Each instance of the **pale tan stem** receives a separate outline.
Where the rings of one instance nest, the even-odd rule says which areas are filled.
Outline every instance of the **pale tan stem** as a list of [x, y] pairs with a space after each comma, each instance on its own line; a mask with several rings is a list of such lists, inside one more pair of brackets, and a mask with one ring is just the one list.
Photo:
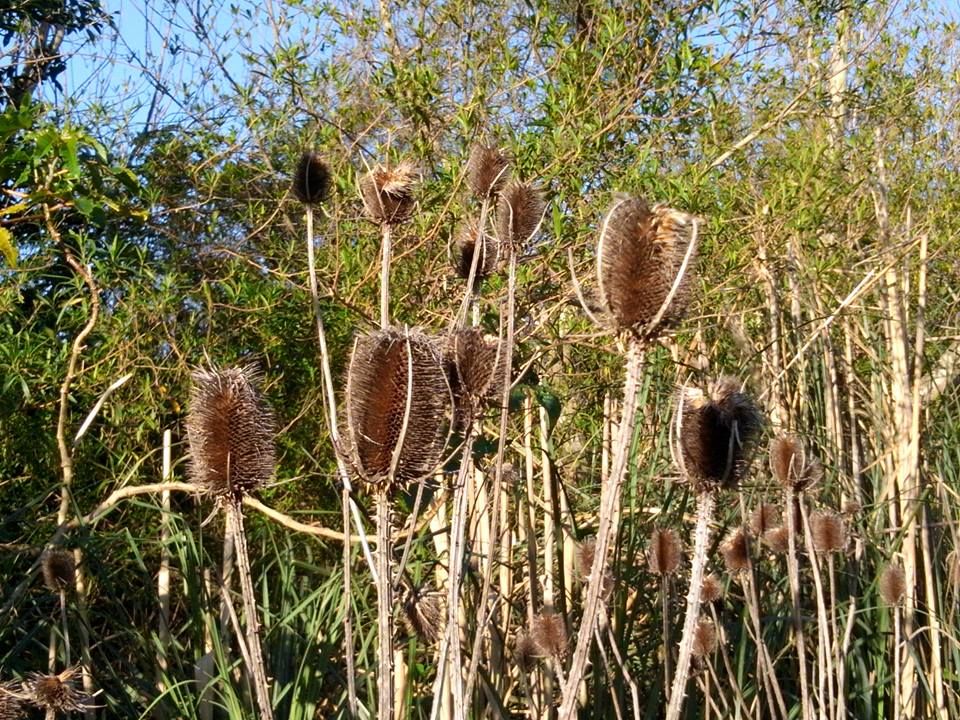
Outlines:
[[[794, 508], [797, 497], [792, 488], [788, 488], [785, 492], [785, 511], [787, 519], [788, 543], [787, 563], [788, 567], [788, 580], [790, 589], [792, 605], [792, 615], [797, 649], [803, 719], [812, 720], [812, 709], [810, 705], [810, 692], [807, 669], [805, 633], [801, 611], [800, 596], [799, 569], [797, 557], [797, 532]], [[798, 499], [802, 503], [802, 496]]]

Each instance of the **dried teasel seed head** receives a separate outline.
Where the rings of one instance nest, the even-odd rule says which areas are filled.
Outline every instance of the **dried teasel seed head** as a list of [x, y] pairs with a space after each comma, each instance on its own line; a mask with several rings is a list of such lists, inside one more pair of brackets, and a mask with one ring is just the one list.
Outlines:
[[859, 502], [851, 499], [844, 502], [842, 506], [841, 512], [852, 519], [861, 512], [862, 508]]
[[74, 556], [72, 552], [60, 549], [49, 549], [44, 551], [41, 557], [41, 565], [44, 582], [49, 590], [56, 593], [72, 588], [75, 582], [76, 570]]
[[711, 573], [704, 576], [701, 588], [701, 603], [711, 603], [720, 599], [723, 594], [723, 587], [721, 582], [715, 574]]
[[534, 618], [531, 634], [541, 655], [545, 656], [554, 657], [560, 660], [564, 660], [568, 651], [568, 641], [565, 624], [561, 615], [550, 611], [544, 611]]
[[465, 280], [469, 279], [470, 272], [474, 259], [474, 254], [479, 253], [473, 284], [471, 291], [476, 292], [480, 283], [495, 271], [499, 258], [497, 245], [492, 236], [482, 230], [476, 220], [468, 220], [457, 232], [455, 238], [455, 262], [458, 275]]
[[750, 565], [749, 548], [749, 538], [742, 527], [731, 532], [721, 544], [719, 549], [723, 557], [725, 567], [729, 573], [736, 574], [746, 570]]
[[486, 404], [499, 400], [504, 377], [506, 355], [504, 345], [498, 337], [484, 334], [480, 328], [464, 328], [451, 335], [446, 346], [447, 365], [450, 385], [455, 405], [455, 427], [462, 429], [473, 420], [480, 409]]
[[712, 620], [702, 616], [698, 620], [694, 630], [693, 637], [692, 653], [694, 657], [703, 657], [711, 654], [717, 649], [718, 641], [718, 635], [716, 627]]
[[681, 543], [676, 532], [671, 529], [655, 529], [651, 534], [646, 555], [650, 571], [659, 575], [670, 575], [678, 570], [682, 555]]
[[476, 144], [471, 147], [466, 169], [466, 177], [467, 185], [476, 197], [481, 198], [491, 197], [499, 193], [509, 178], [509, 161], [506, 155], [498, 148]]
[[671, 292], [692, 239], [695, 219], [691, 215], [659, 205], [652, 208], [640, 197], [618, 199], [607, 212], [600, 230], [597, 249], [597, 278], [599, 295], [605, 310], [618, 329], [630, 329], [651, 338], [657, 337], [663, 329], [676, 325], [685, 314], [694, 277], [693, 266], [688, 265], [675, 294], [655, 328], [651, 326]]
[[800, 439], [793, 435], [782, 435], [774, 438], [770, 445], [770, 466], [772, 474], [779, 484], [785, 488], [791, 488], [797, 492], [806, 490], [819, 483], [823, 474], [822, 464], [814, 457], [809, 457]]
[[497, 229], [502, 256], [518, 252], [533, 236], [539, 226], [545, 207], [545, 202], [542, 192], [534, 184], [514, 181], [508, 184], [501, 192], [497, 212]]
[[0, 720], [21, 720], [27, 717], [22, 696], [18, 691], [18, 687], [15, 683], [9, 682], [7, 683], [0, 683]]
[[526, 632], [519, 632], [515, 638], [513, 649], [514, 658], [521, 671], [528, 673], [534, 669], [537, 663], [540, 652], [536, 642], [530, 634]]
[[427, 588], [413, 587], [405, 590], [402, 597], [402, 608], [401, 619], [410, 634], [415, 635], [428, 644], [432, 644], [437, 640], [439, 633], [443, 626], [443, 611], [442, 594]]
[[879, 577], [878, 586], [880, 595], [884, 602], [890, 605], [898, 605], [902, 600], [906, 592], [906, 579], [904, 569], [900, 566], [896, 564], [889, 564], [884, 569]]
[[[592, 537], [583, 540], [577, 545], [576, 552], [576, 560], [579, 573], [584, 582], [588, 582], [591, 576], [596, 550], [596, 539]], [[603, 580], [601, 593], [601, 597], [605, 600], [611, 596], [614, 588], [614, 580], [613, 575], [609, 568], [604, 565], [603, 570]]]
[[388, 490], [391, 482], [413, 482], [434, 472], [441, 458], [445, 437], [444, 426], [450, 411], [450, 393], [442, 356], [433, 340], [417, 331], [389, 329], [363, 335], [355, 341], [348, 369], [346, 400], [349, 451], [361, 479], [372, 487]]
[[960, 592], [960, 553], [955, 549], [948, 553], [946, 560], [948, 585], [952, 588], [954, 593]]
[[275, 424], [273, 413], [262, 398], [259, 387], [262, 378], [251, 365], [227, 368], [198, 368], [192, 374], [193, 383], [188, 416], [186, 424], [190, 448], [189, 472], [193, 481], [219, 498], [237, 500], [261, 487], [269, 481], [275, 470], [275, 453], [274, 446]]
[[709, 387], [707, 393], [695, 388], [684, 388], [679, 401], [678, 455], [682, 463], [683, 473], [698, 493], [711, 491], [720, 488], [734, 488], [747, 473], [751, 453], [762, 422], [761, 414], [751, 398], [742, 391], [740, 381], [724, 376]]
[[302, 153], [294, 175], [292, 187], [294, 195], [300, 202], [310, 205], [322, 203], [328, 195], [331, 183], [331, 173], [329, 167], [319, 154], [310, 151]]
[[789, 532], [787, 527], [783, 526], [779, 526], [770, 529], [765, 532], [762, 537], [762, 542], [772, 551], [777, 554], [786, 554], [789, 549]]
[[406, 220], [411, 216], [415, 205], [413, 192], [417, 181], [417, 173], [412, 163], [402, 162], [393, 168], [379, 165], [359, 179], [359, 188], [365, 211], [372, 220], [379, 224], [398, 224]]
[[835, 512], [813, 512], [809, 519], [814, 548], [818, 552], [824, 552], [828, 553], [841, 551], [845, 548], [847, 541], [846, 529], [842, 517]]
[[72, 667], [56, 675], [50, 675], [39, 673], [31, 673], [23, 684], [23, 690], [27, 693], [32, 704], [43, 709], [66, 713], [81, 711], [91, 708], [86, 696], [75, 687], [73, 679], [79, 672], [78, 668]]
[[754, 510], [750, 518], [750, 529], [753, 535], [757, 537], [761, 537], [770, 529], [780, 524], [781, 520], [781, 514], [779, 508], [773, 504], [765, 503], [760, 503]]

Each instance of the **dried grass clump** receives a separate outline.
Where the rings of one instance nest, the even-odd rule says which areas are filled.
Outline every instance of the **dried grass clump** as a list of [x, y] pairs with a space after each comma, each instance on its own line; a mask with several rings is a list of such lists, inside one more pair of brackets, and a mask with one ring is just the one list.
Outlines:
[[535, 617], [531, 630], [532, 637], [541, 656], [554, 657], [562, 661], [566, 658], [569, 647], [565, 624], [561, 615], [550, 611], [544, 611]]
[[597, 248], [597, 277], [599, 294], [605, 310], [617, 328], [649, 332], [653, 335], [662, 328], [674, 326], [684, 315], [687, 307], [694, 274], [689, 266], [673, 299], [655, 328], [649, 327], [660, 311], [676, 279], [692, 239], [693, 216], [658, 205], [651, 209], [643, 199], [633, 197], [616, 201], [607, 213], [602, 225]]
[[329, 193], [331, 182], [331, 174], [328, 165], [317, 153], [307, 151], [302, 154], [298, 163], [293, 180], [292, 189], [295, 196], [300, 202], [309, 205], [320, 204], [325, 200]]
[[57, 675], [50, 675], [39, 673], [31, 673], [23, 684], [23, 690], [29, 697], [29, 701], [39, 708], [57, 713], [67, 713], [83, 711], [92, 707], [84, 694], [75, 687], [73, 679], [79, 672], [78, 668], [74, 667], [63, 671]]
[[671, 529], [655, 529], [651, 534], [646, 555], [649, 568], [652, 573], [659, 575], [670, 575], [677, 571], [681, 562], [682, 554], [681, 544], [677, 533]]
[[884, 602], [889, 605], [898, 605], [904, 598], [906, 591], [906, 581], [904, 569], [900, 566], [895, 564], [886, 565], [879, 578], [878, 587], [880, 595]]
[[432, 644], [436, 641], [443, 626], [444, 611], [440, 593], [426, 588], [413, 587], [406, 590], [402, 599], [402, 609], [401, 618], [409, 633], [418, 637], [428, 644]]
[[814, 547], [817, 552], [829, 553], [842, 551], [846, 547], [847, 539], [846, 529], [842, 517], [835, 512], [815, 512], [810, 517], [810, 528]]
[[412, 482], [432, 473], [439, 463], [445, 440], [444, 425], [450, 410], [450, 393], [442, 356], [433, 341], [419, 332], [390, 329], [370, 333], [357, 339], [350, 359], [347, 382], [346, 403], [349, 448], [355, 469], [363, 480], [374, 488], [393, 482]]
[[540, 652], [536, 642], [530, 634], [526, 632], [519, 632], [515, 638], [513, 649], [513, 653], [514, 659], [521, 671], [528, 673], [534, 669], [537, 663]]
[[538, 228], [545, 209], [545, 201], [541, 190], [530, 183], [514, 181], [505, 186], [500, 195], [497, 214], [498, 239], [504, 252], [508, 254], [516, 254], [532, 237]]
[[503, 151], [495, 147], [476, 144], [471, 147], [466, 169], [466, 177], [467, 185], [475, 196], [482, 199], [497, 195], [505, 185], [509, 177], [509, 160]]
[[786, 554], [789, 549], [789, 532], [787, 526], [780, 526], [769, 529], [765, 532], [761, 538], [763, 543], [773, 552], [779, 554]]
[[773, 504], [765, 503], [760, 503], [754, 510], [750, 518], [750, 529], [752, 534], [757, 537], [761, 537], [769, 530], [781, 524], [781, 514], [779, 508]]
[[795, 435], [781, 435], [772, 440], [770, 446], [770, 463], [771, 471], [776, 481], [786, 488], [790, 488], [798, 492], [806, 490], [819, 483], [822, 478], [823, 470], [819, 460], [813, 457], [808, 458], [802, 442]]
[[455, 262], [458, 275], [468, 281], [475, 254], [479, 252], [473, 285], [470, 289], [474, 293], [480, 283], [492, 274], [496, 269], [499, 259], [498, 248], [492, 236], [482, 230], [477, 220], [468, 220], [457, 232], [454, 240], [455, 250]]
[[684, 474], [698, 493], [721, 488], [728, 489], [736, 486], [748, 470], [750, 456], [757, 434], [761, 427], [762, 417], [752, 399], [742, 391], [740, 382], [730, 377], [723, 377], [714, 383], [706, 394], [695, 388], [685, 388], [681, 398], [682, 414], [678, 431], [680, 453]]
[[449, 382], [454, 400], [456, 416], [456, 426], [460, 429], [473, 420], [480, 409], [486, 404], [498, 400], [501, 395], [502, 381], [504, 376], [506, 352], [503, 343], [498, 337], [484, 334], [480, 328], [462, 328], [449, 338], [446, 349], [449, 372]]
[[261, 396], [259, 388], [261, 377], [251, 365], [223, 369], [201, 368], [194, 371], [189, 411], [186, 424], [190, 448], [190, 475], [193, 481], [220, 499], [239, 499], [244, 495], [255, 491], [267, 483], [274, 473], [275, 463], [274, 439], [275, 423], [273, 414]]
[[21, 720], [26, 717], [26, 712], [22, 698], [15, 683], [2, 683], [0, 686], [0, 720]]
[[415, 204], [413, 192], [417, 181], [417, 173], [413, 164], [405, 161], [392, 168], [380, 165], [366, 174], [360, 179], [359, 188], [365, 211], [371, 220], [379, 224], [394, 225], [407, 220], [411, 216]]
[[749, 539], [743, 528], [737, 528], [722, 542], [719, 549], [722, 555], [726, 569], [733, 575], [749, 569]]
[[721, 598], [723, 594], [723, 587], [719, 578], [715, 574], [711, 573], [704, 576], [701, 588], [701, 603], [710, 603], [715, 602]]
[[58, 593], [62, 590], [67, 590], [74, 586], [76, 575], [75, 559], [72, 552], [59, 549], [49, 549], [44, 551], [41, 557], [41, 565], [44, 582], [47, 588], [54, 593]]
[[712, 620], [702, 617], [698, 619], [693, 635], [692, 654], [695, 657], [704, 657], [713, 653], [717, 649], [718, 643], [718, 635], [716, 627]]

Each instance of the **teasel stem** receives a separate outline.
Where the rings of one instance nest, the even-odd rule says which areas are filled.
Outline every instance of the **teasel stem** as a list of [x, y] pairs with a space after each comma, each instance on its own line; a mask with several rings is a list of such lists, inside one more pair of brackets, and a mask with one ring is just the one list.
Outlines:
[[836, 601], [835, 564], [834, 553], [830, 552], [827, 557], [828, 571], [830, 611], [831, 645], [829, 650], [833, 660], [835, 671], [834, 677], [836, 684], [836, 705], [834, 709], [834, 717], [842, 719], [843, 700], [841, 696], [844, 684], [842, 678], [846, 670], [840, 650], [841, 644], [838, 628]]
[[812, 536], [806, 504], [801, 499], [800, 506], [802, 520], [804, 528], [804, 539], [808, 556], [812, 569], [818, 613], [818, 684], [819, 692], [818, 711], [821, 720], [832, 717], [835, 703], [833, 686], [834, 680], [832, 650], [832, 643], [821, 574], [821, 568]]
[[226, 500], [225, 506], [227, 523], [232, 526], [236, 539], [236, 550], [237, 566], [246, 618], [246, 639], [250, 662], [248, 668], [252, 677], [261, 720], [272, 720], [273, 714], [260, 638], [260, 625], [254, 592], [241, 504], [234, 499]]
[[[170, 593], [171, 535], [171, 492], [165, 489], [161, 494], [160, 564], [157, 581], [158, 601], [160, 612], [158, 634], [159, 648], [157, 674], [157, 689], [162, 694], [165, 690], [164, 675], [169, 671], [168, 655], [171, 640], [170, 629], [171, 605]], [[162, 446], [162, 465], [161, 480], [165, 483], [170, 481], [172, 474], [172, 434], [170, 428], [163, 431]]]
[[381, 226], [381, 250], [382, 254], [381, 275], [380, 300], [380, 324], [382, 329], [388, 328], [390, 324], [389, 307], [390, 291], [389, 287], [390, 281], [390, 268], [392, 252], [392, 227], [391, 223], [383, 223]]
[[[737, 717], [750, 718], [750, 711], [743, 696], [741, 688], [736, 678], [736, 674], [733, 669], [727, 648], [726, 637], [715, 608], [711, 602], [709, 609], [711, 618], [720, 635], [719, 650], [726, 674], [733, 696], [738, 708]], [[772, 713], [770, 718], [777, 718], [776, 714]], [[722, 683], [717, 682], [718, 687], [722, 687]], [[770, 707], [772, 712], [773, 708], [772, 703]], [[768, 702], [770, 702], [768, 689]]]
[[66, 588], [61, 588], [59, 592], [59, 598], [61, 622], [63, 630], [65, 661], [66, 666], [69, 667], [72, 665], [71, 654], [71, 645], [69, 631], [66, 608]]
[[670, 605], [670, 575], [665, 573], [660, 575], [660, 586], [662, 617], [662, 634], [664, 658], [664, 691], [666, 700], [669, 701], [672, 673], [672, 665], [671, 625], [672, 625], [669, 613]]
[[393, 609], [391, 563], [392, 544], [390, 534], [390, 508], [388, 495], [385, 486], [376, 494], [377, 554], [376, 552], [378, 574], [377, 585], [378, 611], [378, 718], [393, 719], [394, 692], [392, 635], [393, 631], [392, 615]]
[[452, 325], [452, 330], [458, 330], [464, 327], [472, 302], [477, 294], [474, 289], [474, 285], [481, 255], [486, 252], [486, 245], [483, 241], [486, 230], [486, 223], [489, 210], [489, 197], [484, 197], [481, 204], [478, 227], [480, 245], [475, 242], [471, 260], [471, 264], [466, 283], [466, 287], [462, 303]]
[[792, 605], [792, 613], [798, 657], [802, 713], [803, 720], [812, 720], [812, 709], [810, 705], [810, 692], [806, 661], [806, 647], [800, 601], [799, 564], [797, 557], [797, 533], [795, 511], [795, 505], [798, 501], [802, 502], [802, 495], [798, 496], [793, 487], [789, 484], [785, 490], [785, 511], [787, 520], [788, 538], [788, 550], [787, 554], [788, 576]]

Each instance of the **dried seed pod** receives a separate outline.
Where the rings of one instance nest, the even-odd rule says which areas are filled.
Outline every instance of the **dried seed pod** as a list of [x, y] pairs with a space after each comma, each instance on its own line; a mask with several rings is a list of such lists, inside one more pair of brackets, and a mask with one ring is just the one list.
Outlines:
[[462, 429], [473, 420], [484, 404], [499, 400], [503, 383], [506, 356], [503, 344], [497, 336], [485, 335], [480, 328], [464, 328], [450, 336], [446, 348], [449, 382], [455, 405], [455, 427]]
[[532, 237], [538, 228], [545, 209], [545, 203], [542, 192], [531, 183], [512, 182], [502, 190], [498, 204], [497, 217], [498, 238], [501, 248], [501, 254], [506, 255], [518, 252]]
[[841, 551], [845, 548], [847, 539], [845, 526], [843, 520], [836, 512], [815, 512], [810, 517], [810, 528], [815, 550], [819, 552], [836, 552]]
[[398, 224], [410, 218], [414, 208], [414, 196], [413, 192], [417, 179], [417, 173], [412, 163], [402, 162], [393, 169], [379, 165], [362, 177], [359, 183], [360, 192], [367, 215], [377, 224]]
[[50, 675], [39, 673], [31, 673], [23, 684], [23, 690], [27, 693], [32, 704], [44, 710], [51, 710], [56, 713], [66, 713], [82, 711], [93, 707], [86, 696], [74, 686], [73, 678], [80, 673], [78, 668], [72, 667], [56, 675]]
[[789, 487], [798, 492], [806, 490], [815, 485], [822, 479], [823, 469], [819, 461], [813, 457], [808, 457], [803, 445], [798, 437], [791, 435], [783, 435], [773, 438], [770, 447], [770, 463], [771, 471], [775, 479], [785, 488]]
[[695, 388], [685, 388], [680, 400], [679, 455], [682, 461], [684, 474], [698, 492], [706, 492], [721, 488], [728, 489], [736, 486], [748, 470], [750, 455], [763, 418], [751, 398], [741, 390], [740, 383], [733, 378], [723, 377], [712, 385], [706, 394]]
[[479, 252], [472, 291], [475, 292], [480, 283], [495, 271], [499, 259], [497, 245], [492, 237], [481, 229], [476, 220], [470, 220], [459, 229], [455, 237], [455, 259], [457, 272], [460, 277], [466, 280], [469, 276], [475, 253]]
[[576, 546], [576, 557], [578, 570], [581, 576], [584, 580], [588, 579], [590, 575], [595, 557], [596, 545], [596, 537], [591, 537], [583, 540]]
[[781, 520], [781, 514], [779, 508], [772, 504], [764, 503], [760, 503], [755, 509], [751, 515], [750, 520], [750, 529], [753, 535], [757, 537], [761, 537], [770, 529], [780, 524]]
[[560, 660], [564, 660], [568, 651], [568, 641], [565, 624], [561, 615], [550, 611], [544, 611], [534, 618], [531, 634], [541, 655], [545, 656], [554, 657]]
[[532, 671], [536, 665], [540, 652], [535, 641], [529, 633], [525, 632], [519, 632], [515, 638], [513, 652], [514, 658], [521, 671], [528, 673]]
[[471, 147], [466, 169], [466, 180], [468, 186], [475, 196], [482, 199], [498, 194], [505, 184], [509, 177], [509, 162], [507, 157], [499, 148], [477, 144]]
[[722, 584], [719, 579], [715, 574], [711, 573], [704, 576], [701, 588], [701, 603], [712, 603], [722, 598], [723, 590]]
[[194, 370], [189, 412], [186, 424], [190, 448], [190, 476], [194, 482], [221, 499], [231, 498], [238, 501], [245, 494], [253, 492], [268, 482], [274, 473], [275, 463], [274, 439], [275, 425], [273, 414], [262, 398], [259, 390], [260, 376], [251, 365], [224, 369], [202, 368]]
[[72, 588], [75, 582], [76, 570], [74, 557], [72, 552], [59, 549], [49, 549], [44, 551], [41, 557], [41, 567], [45, 585], [51, 591], [55, 593]]
[[292, 189], [295, 196], [302, 203], [311, 205], [323, 203], [329, 192], [331, 181], [331, 174], [328, 166], [319, 154], [307, 151], [302, 154], [298, 163], [293, 180]]
[[680, 541], [676, 532], [671, 529], [655, 529], [651, 534], [646, 556], [650, 571], [659, 575], [671, 575], [679, 568], [682, 552]]
[[597, 247], [597, 276], [599, 296], [607, 313], [618, 329], [629, 329], [655, 337], [661, 329], [675, 325], [685, 314], [694, 275], [693, 268], [688, 266], [675, 295], [656, 327], [649, 327], [660, 311], [674, 284], [692, 239], [694, 219], [691, 215], [658, 205], [651, 209], [644, 199], [633, 197], [617, 200], [607, 213], [602, 224]]
[[749, 568], [749, 542], [748, 537], [743, 528], [738, 528], [730, 533], [720, 546], [720, 551], [723, 557], [725, 566], [729, 573], [734, 574], [744, 571]]
[[427, 588], [414, 587], [406, 588], [402, 598], [402, 611], [401, 618], [409, 633], [415, 635], [428, 644], [432, 644], [437, 640], [439, 633], [443, 626], [443, 611], [442, 594]]
[[24, 707], [23, 698], [15, 683], [2, 683], [0, 686], [0, 720], [21, 720], [27, 716]]
[[450, 410], [450, 392], [441, 355], [433, 341], [420, 332], [389, 329], [362, 335], [355, 342], [350, 361], [347, 381], [346, 402], [349, 448], [356, 469], [364, 481], [376, 488], [392, 482], [412, 482], [433, 473], [440, 461], [445, 439], [444, 425]]
[[711, 654], [716, 650], [718, 643], [718, 636], [716, 627], [711, 619], [704, 617], [698, 619], [694, 630], [693, 637], [692, 653], [694, 657], [703, 657]]
[[779, 554], [784, 554], [788, 552], [789, 548], [789, 535], [788, 528], [784, 526], [780, 526], [769, 529], [762, 536], [763, 543], [773, 552]]
[[904, 570], [901, 566], [894, 564], [889, 564], [884, 569], [879, 577], [878, 586], [880, 595], [884, 602], [890, 605], [898, 605], [903, 599], [906, 592], [906, 579]]

